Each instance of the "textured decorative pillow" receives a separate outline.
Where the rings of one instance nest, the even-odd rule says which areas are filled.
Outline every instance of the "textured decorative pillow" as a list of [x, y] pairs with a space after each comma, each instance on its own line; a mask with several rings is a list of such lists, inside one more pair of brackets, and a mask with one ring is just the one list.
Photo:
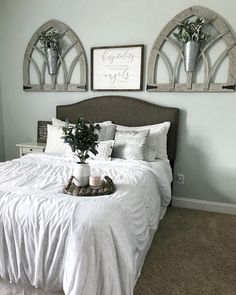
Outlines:
[[112, 124], [110, 125], [104, 126], [99, 123], [99, 124], [101, 127], [100, 131], [97, 132], [98, 136], [98, 140], [100, 141], [104, 141], [113, 140], [115, 135], [116, 125]]
[[121, 131], [129, 131], [146, 130], [150, 130], [150, 132], [147, 141], [145, 152], [144, 160], [149, 161], [153, 161], [156, 159], [154, 158], [163, 159], [168, 159], [167, 152], [167, 136], [170, 126], [170, 122], [164, 122], [164, 123], [149, 125], [137, 127], [130, 127], [118, 125], [116, 126], [116, 130]]
[[144, 155], [145, 147], [147, 139], [149, 132], [149, 130], [137, 131], [121, 131], [117, 130], [115, 134], [115, 142], [112, 154], [113, 159], [114, 158], [118, 158], [130, 160], [144, 160]]
[[47, 141], [45, 151], [45, 153], [49, 153], [68, 154], [72, 154], [72, 151], [68, 143], [65, 143], [63, 138], [62, 137], [64, 134], [62, 127], [58, 127], [51, 125], [47, 125]]
[[91, 158], [95, 160], [111, 160], [111, 156], [115, 140], [109, 140], [107, 141], [103, 141], [99, 142], [98, 146], [97, 147], [98, 154], [95, 156], [92, 154], [90, 154], [90, 158]]

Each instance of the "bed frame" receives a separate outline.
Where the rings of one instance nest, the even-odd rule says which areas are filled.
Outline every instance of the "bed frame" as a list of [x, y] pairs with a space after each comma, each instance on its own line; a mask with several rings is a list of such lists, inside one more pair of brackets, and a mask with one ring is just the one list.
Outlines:
[[78, 120], [78, 116], [81, 115], [86, 119], [96, 122], [108, 121], [109, 120], [116, 124], [128, 126], [140, 126], [161, 123], [167, 121], [171, 122], [171, 126], [168, 133], [167, 152], [173, 169], [174, 162], [176, 155], [177, 137], [179, 117], [179, 108], [166, 107], [154, 104], [135, 98], [123, 96], [111, 96], [101, 96], [88, 99], [73, 104], [56, 106], [56, 115], [58, 119], [63, 120], [69, 119], [70, 122], [74, 123]]

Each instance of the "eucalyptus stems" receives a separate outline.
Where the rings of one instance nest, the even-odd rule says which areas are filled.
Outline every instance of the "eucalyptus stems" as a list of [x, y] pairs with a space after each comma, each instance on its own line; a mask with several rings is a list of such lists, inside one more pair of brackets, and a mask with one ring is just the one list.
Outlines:
[[179, 30], [178, 33], [173, 33], [173, 34], [179, 42], [186, 43], [189, 41], [195, 41], [199, 43], [200, 43], [207, 40], [210, 36], [210, 34], [208, 34], [202, 31], [202, 27], [203, 28], [205, 24], [205, 20], [202, 18], [198, 17], [193, 21], [188, 20], [190, 19], [185, 20], [184, 22], [177, 26], [178, 30]]
[[64, 134], [66, 134], [62, 137], [64, 138], [65, 142], [69, 144], [72, 150], [75, 154], [80, 159], [80, 163], [85, 164], [87, 159], [89, 158], [89, 154], [90, 152], [95, 155], [98, 153], [96, 149], [96, 148], [98, 144], [98, 132], [101, 128], [99, 125], [94, 123], [90, 121], [88, 123], [80, 116], [78, 120], [76, 125], [71, 125], [67, 122], [65, 127], [63, 127]]
[[57, 51], [59, 53], [61, 52], [61, 48], [60, 39], [62, 36], [61, 34], [57, 33], [55, 29], [53, 28], [47, 31], [43, 31], [41, 34], [40, 33], [39, 40], [41, 44], [41, 48], [45, 50], [49, 48], [50, 48]]

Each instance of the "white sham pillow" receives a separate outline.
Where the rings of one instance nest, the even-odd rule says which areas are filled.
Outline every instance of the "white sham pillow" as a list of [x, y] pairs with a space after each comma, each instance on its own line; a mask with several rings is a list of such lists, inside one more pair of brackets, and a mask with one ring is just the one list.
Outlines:
[[96, 156], [91, 153], [90, 154], [90, 158], [94, 159], [95, 160], [104, 160], [109, 161], [111, 160], [111, 156], [115, 140], [109, 140], [107, 141], [103, 141], [99, 142], [99, 143], [96, 149], [97, 149], [98, 153]]
[[158, 159], [168, 159], [167, 150], [167, 136], [170, 126], [171, 122], [164, 122], [164, 123], [134, 127], [129, 127], [120, 125], [116, 125], [116, 130], [119, 131], [133, 131], [150, 130], [149, 135], [147, 139], [147, 144], [146, 144], [144, 160], [149, 161], [155, 161], [156, 157]]
[[116, 130], [115, 137], [115, 142], [112, 154], [113, 159], [114, 158], [119, 158], [129, 160], [144, 160], [144, 157], [145, 147], [149, 132], [149, 130], [135, 131], [122, 131]]
[[66, 144], [62, 138], [62, 137], [64, 134], [62, 127], [58, 127], [51, 125], [48, 124], [47, 127], [47, 141], [45, 151], [45, 153], [49, 153], [66, 154], [72, 154], [72, 152], [71, 148], [67, 142]]
[[[103, 122], [97, 124], [99, 124], [101, 128], [100, 131], [97, 131], [98, 137], [98, 141], [102, 141], [113, 140], [115, 135], [116, 125], [112, 124], [112, 122], [110, 121], [105, 121]], [[58, 127], [65, 127], [66, 123], [67, 122], [54, 118], [52, 118], [52, 125]], [[75, 124], [68, 124], [71, 126], [75, 126]]]
[[66, 122], [53, 117], [52, 120], [52, 125], [56, 127], [65, 127], [66, 123]]
[[[56, 126], [57, 127], [65, 127], [66, 123], [66, 122], [59, 119], [53, 117], [52, 120], [52, 125]], [[110, 121], [105, 121], [100, 123], [99, 124], [99, 125], [104, 126], [110, 125], [113, 123]], [[76, 125], [71, 123], [71, 124], [69, 125], [74, 126]]]

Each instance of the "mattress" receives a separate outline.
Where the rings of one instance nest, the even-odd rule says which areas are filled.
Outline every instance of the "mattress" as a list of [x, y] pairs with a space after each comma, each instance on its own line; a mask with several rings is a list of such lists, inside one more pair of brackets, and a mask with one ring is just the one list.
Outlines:
[[65, 157], [47, 154], [31, 154], [21, 158], [0, 164], [0, 275], [1, 279], [0, 290], [1, 295], [8, 294], [49, 294], [84, 295], [131, 295], [143, 264], [145, 256], [150, 246], [154, 234], [171, 198], [171, 189], [172, 173], [168, 162], [162, 161], [151, 162], [119, 160], [109, 161], [90, 161], [91, 172], [95, 175], [108, 176], [112, 178], [117, 188], [114, 194], [95, 197], [76, 197], [63, 194], [63, 188], [71, 175], [75, 161], [72, 157]]

